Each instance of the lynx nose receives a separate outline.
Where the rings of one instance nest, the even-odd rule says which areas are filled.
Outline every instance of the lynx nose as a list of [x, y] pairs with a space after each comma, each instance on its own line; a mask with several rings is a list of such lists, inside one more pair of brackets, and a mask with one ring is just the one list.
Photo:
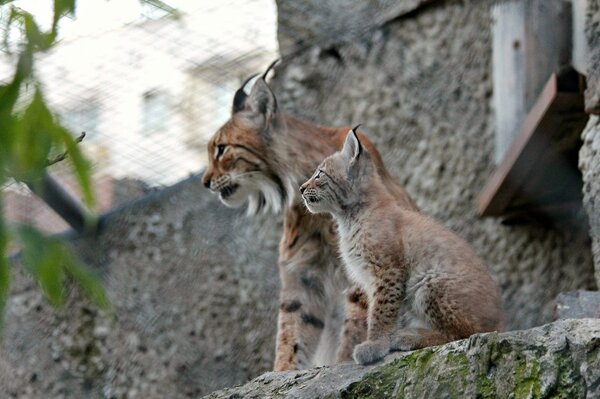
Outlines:
[[299, 189], [301, 193], [302, 195], [306, 189], [306, 187], [303, 183], [302, 187], [301, 185]]
[[212, 178], [212, 174], [207, 171], [206, 171], [202, 177], [202, 182], [203, 184], [206, 188], [210, 188]]

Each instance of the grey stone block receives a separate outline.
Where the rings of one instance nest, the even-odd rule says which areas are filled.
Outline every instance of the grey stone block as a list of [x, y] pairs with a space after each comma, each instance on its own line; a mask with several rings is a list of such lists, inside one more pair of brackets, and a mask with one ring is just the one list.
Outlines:
[[556, 310], [556, 319], [570, 319], [593, 318], [600, 318], [600, 292], [596, 291], [576, 291], [572, 292], [562, 293], [557, 297]]

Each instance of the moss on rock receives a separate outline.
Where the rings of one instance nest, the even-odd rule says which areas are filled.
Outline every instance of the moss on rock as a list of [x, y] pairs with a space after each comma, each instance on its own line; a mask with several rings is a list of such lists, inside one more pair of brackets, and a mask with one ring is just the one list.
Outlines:
[[244, 386], [210, 396], [215, 398], [248, 397], [337, 398], [460, 398], [571, 398], [600, 397], [600, 319], [581, 319], [560, 321], [529, 330], [504, 333], [479, 334], [465, 340], [412, 352], [392, 354], [385, 362], [366, 367], [348, 364], [298, 372], [270, 373]]

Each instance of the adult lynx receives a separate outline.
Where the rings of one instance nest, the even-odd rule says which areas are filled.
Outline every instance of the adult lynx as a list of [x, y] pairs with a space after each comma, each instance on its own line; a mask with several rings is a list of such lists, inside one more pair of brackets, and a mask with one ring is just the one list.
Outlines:
[[470, 245], [440, 224], [397, 201], [389, 192], [376, 170], [371, 151], [364, 147], [353, 129], [348, 133], [342, 150], [326, 158], [311, 178], [300, 189], [307, 208], [313, 213], [331, 213], [337, 222], [342, 256], [349, 276], [368, 294], [368, 339], [354, 348], [354, 358], [358, 363], [367, 364], [382, 358], [392, 350], [411, 350], [464, 338], [476, 333], [503, 329], [504, 318], [495, 283]]

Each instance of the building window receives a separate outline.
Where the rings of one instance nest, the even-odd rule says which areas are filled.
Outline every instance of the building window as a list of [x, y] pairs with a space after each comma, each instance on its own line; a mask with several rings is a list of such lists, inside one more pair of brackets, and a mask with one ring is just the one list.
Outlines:
[[68, 110], [60, 114], [60, 120], [63, 125], [76, 135], [78, 135], [82, 132], [86, 132], [86, 142], [98, 140], [99, 135], [100, 113], [100, 109], [99, 104], [91, 103], [83, 106]]
[[149, 134], [167, 131], [169, 119], [169, 100], [166, 92], [158, 90], [154, 90], [145, 93], [143, 97], [142, 124], [143, 133]]

